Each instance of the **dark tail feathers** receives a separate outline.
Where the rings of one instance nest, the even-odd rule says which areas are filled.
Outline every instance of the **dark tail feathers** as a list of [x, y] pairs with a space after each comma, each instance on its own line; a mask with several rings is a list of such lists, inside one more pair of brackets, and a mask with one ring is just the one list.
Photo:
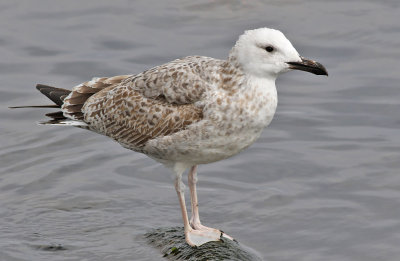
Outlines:
[[54, 87], [41, 84], [37, 84], [36, 87], [39, 91], [55, 103], [56, 104], [48, 105], [38, 105], [18, 106], [13, 106], [9, 107], [10, 109], [21, 108], [61, 108], [64, 99], [69, 95], [71, 91], [69, 90]]
[[[41, 105], [19, 106], [8, 107], [12, 109], [17, 108], [60, 108], [63, 104], [64, 99], [69, 95], [71, 91], [69, 90], [54, 87], [41, 84], [37, 84], [36, 88], [43, 94], [56, 104], [48, 105]], [[62, 111], [58, 111], [56, 112], [52, 112], [45, 115], [53, 119], [52, 121], [54, 121], [66, 119], [63, 115]]]
[[59, 107], [61, 107], [65, 98], [71, 93], [71, 91], [65, 89], [48, 86], [47, 85], [37, 84], [36, 87], [40, 92], [46, 96], [55, 103]]

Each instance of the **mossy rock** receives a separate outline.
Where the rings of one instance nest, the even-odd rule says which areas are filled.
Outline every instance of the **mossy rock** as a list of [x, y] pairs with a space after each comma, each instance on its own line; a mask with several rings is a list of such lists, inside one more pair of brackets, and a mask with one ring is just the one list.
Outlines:
[[256, 253], [255, 251], [237, 242], [227, 239], [217, 242], [209, 242], [198, 247], [192, 247], [187, 244], [185, 240], [183, 227], [174, 227], [172, 228], [161, 228], [153, 230], [145, 234], [148, 243], [153, 246], [160, 249], [164, 257], [170, 260], [194, 260], [199, 261], [228, 260], [247, 261], [262, 260]]

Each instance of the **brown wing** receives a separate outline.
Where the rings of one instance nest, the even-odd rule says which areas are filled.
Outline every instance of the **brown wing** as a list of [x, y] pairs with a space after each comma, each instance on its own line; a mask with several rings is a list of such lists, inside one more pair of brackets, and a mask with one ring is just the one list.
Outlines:
[[184, 129], [189, 125], [202, 119], [202, 110], [196, 107], [192, 104], [181, 105], [168, 103], [165, 99], [161, 98], [156, 99], [144, 97], [141, 93], [128, 87], [120, 86], [110, 90], [103, 90], [90, 98], [83, 108], [84, 116], [84, 121], [87, 122], [92, 130], [111, 137], [129, 149], [138, 150], [149, 140], [157, 137], [171, 134]]
[[120, 76], [97, 78], [94, 78], [90, 81], [81, 84], [73, 88], [71, 94], [66, 97], [63, 101], [62, 108], [63, 114], [67, 117], [76, 120], [83, 120], [83, 114], [81, 110], [84, 104], [88, 99], [90, 97], [96, 93], [106, 88], [110, 87], [114, 87], [121, 83], [122, 81], [131, 76], [132, 75], [120, 75]]
[[195, 102], [201, 100], [202, 96], [206, 89], [212, 86], [196, 72], [200, 65], [192, 61], [193, 57], [183, 59], [174, 61], [165, 65], [159, 66], [138, 75], [124, 79], [120, 84], [106, 87], [89, 98], [82, 107], [83, 119], [88, 124], [90, 129], [97, 132], [111, 137], [126, 147], [135, 150], [140, 151], [147, 141], [157, 137], [169, 135], [185, 129], [192, 123], [200, 121], [203, 117], [201, 108], [195, 105]]

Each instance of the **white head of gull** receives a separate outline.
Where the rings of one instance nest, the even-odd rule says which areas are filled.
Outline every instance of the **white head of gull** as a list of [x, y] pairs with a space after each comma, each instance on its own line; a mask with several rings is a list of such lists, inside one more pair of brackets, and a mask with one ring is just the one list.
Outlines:
[[[126, 148], [143, 153], [170, 168], [175, 174], [175, 186], [181, 207], [186, 241], [190, 246], [198, 246], [210, 241], [218, 241], [222, 237], [233, 239], [219, 230], [203, 226], [200, 222], [196, 189], [197, 175], [197, 165], [218, 161], [235, 155], [255, 142], [265, 127], [272, 121], [277, 105], [277, 95], [275, 80], [279, 74], [292, 70], [303, 70], [319, 75], [329, 75], [321, 64], [301, 57], [286, 37], [280, 31], [267, 28], [253, 29], [242, 34], [231, 51], [227, 60], [222, 60], [199, 56], [190, 56], [155, 67], [139, 74], [97, 78], [74, 87], [72, 91], [38, 84], [37, 89], [53, 101], [56, 105], [46, 105], [38, 107], [59, 107], [61, 111], [45, 114], [53, 119], [42, 123], [54, 125], [71, 125], [90, 130], [110, 137]], [[188, 181], [190, 190], [192, 217], [188, 217], [184, 196], [184, 186], [181, 180], [183, 173], [189, 168]]]

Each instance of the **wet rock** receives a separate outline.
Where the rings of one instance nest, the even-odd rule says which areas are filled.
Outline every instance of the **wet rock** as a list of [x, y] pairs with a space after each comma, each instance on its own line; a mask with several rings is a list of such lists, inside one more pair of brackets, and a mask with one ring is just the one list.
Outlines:
[[199, 247], [192, 247], [187, 244], [185, 240], [183, 227], [173, 227], [171, 228], [161, 228], [153, 230], [145, 234], [148, 243], [153, 246], [160, 249], [163, 256], [164, 257], [170, 260], [214, 260], [228, 260], [247, 261], [262, 260], [255, 251], [237, 242], [231, 240], [225, 239], [219, 242], [209, 242]]

